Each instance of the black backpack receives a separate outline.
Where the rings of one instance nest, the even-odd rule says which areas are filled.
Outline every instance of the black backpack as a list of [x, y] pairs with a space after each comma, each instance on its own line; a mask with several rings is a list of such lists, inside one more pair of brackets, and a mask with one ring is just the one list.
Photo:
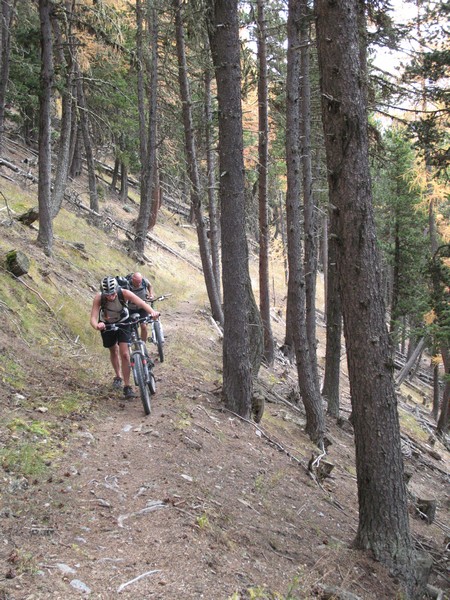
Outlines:
[[120, 288], [126, 289], [130, 289], [131, 285], [131, 280], [130, 282], [131, 276], [129, 275], [127, 276], [117, 276], [116, 279], [118, 284]]

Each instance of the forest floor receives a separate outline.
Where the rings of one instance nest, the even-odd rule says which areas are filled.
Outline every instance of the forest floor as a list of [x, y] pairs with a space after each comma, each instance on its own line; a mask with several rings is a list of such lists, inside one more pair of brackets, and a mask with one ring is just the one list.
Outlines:
[[[44, 475], [23, 476], [3, 458], [0, 474], [0, 600], [39, 600], [87, 597], [97, 600], [113, 599], [206, 600], [349, 598], [392, 600], [402, 597], [398, 580], [368, 554], [351, 548], [359, 522], [352, 428], [347, 420], [350, 410], [348, 383], [343, 375], [341, 395], [342, 425], [327, 417], [328, 435], [331, 441], [326, 459], [335, 465], [330, 477], [321, 480], [307, 468], [311, 457], [319, 454], [304, 432], [303, 407], [284, 403], [295, 388], [295, 369], [279, 356], [273, 368], [262, 368], [261, 378], [268, 393], [262, 422], [248, 422], [225, 410], [220, 399], [221, 342], [196, 297], [190, 295], [163, 311], [166, 361], [155, 364], [158, 392], [153, 398], [151, 416], [145, 417], [140, 399], [126, 400], [112, 388], [112, 371], [99, 339], [97, 353], [46, 352], [17, 333], [17, 325], [1, 303], [0, 351], [24, 368], [20, 389], [1, 371], [0, 446], [31, 432], [44, 443], [46, 427], [57, 442], [49, 456]], [[433, 436], [429, 410], [407, 395], [398, 399], [409, 430], [403, 437], [406, 470], [412, 475], [409, 484], [412, 534], [417, 548], [430, 552], [435, 562], [429, 583], [448, 593], [450, 452]], [[413, 497], [437, 500], [436, 519], [429, 525], [414, 509]], [[62, 413], [53, 409], [69, 392], [83, 397], [82, 410]], [[67, 275], [68, 265], [55, 258], [45, 260], [54, 277]], [[18, 242], [9, 228], [2, 227], [2, 250]], [[27, 252], [38, 262], [44, 260], [39, 249], [28, 243]], [[324, 324], [317, 322], [321, 357], [324, 353]]]

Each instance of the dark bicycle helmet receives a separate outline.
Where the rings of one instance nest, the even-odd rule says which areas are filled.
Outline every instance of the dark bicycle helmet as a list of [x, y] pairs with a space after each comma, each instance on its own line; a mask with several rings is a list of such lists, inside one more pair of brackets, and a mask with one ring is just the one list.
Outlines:
[[103, 278], [101, 282], [100, 289], [101, 292], [107, 295], [109, 295], [113, 294], [117, 292], [118, 286], [117, 280], [114, 277], [108, 276], [104, 278]]

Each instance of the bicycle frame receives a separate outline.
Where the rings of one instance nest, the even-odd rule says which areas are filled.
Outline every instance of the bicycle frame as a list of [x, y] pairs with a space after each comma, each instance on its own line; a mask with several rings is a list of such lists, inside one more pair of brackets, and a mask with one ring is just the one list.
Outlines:
[[133, 313], [130, 317], [131, 321], [130, 325], [131, 331], [131, 339], [128, 344], [130, 356], [130, 365], [133, 373], [133, 377], [136, 385], [138, 385], [135, 368], [135, 358], [136, 354], [140, 354], [142, 357], [142, 361], [145, 367], [146, 384], [147, 382], [148, 384], [149, 376], [148, 370], [153, 369], [153, 363], [148, 355], [145, 343], [140, 337], [138, 323], [145, 321], [149, 322], [148, 318], [138, 318], [133, 318]]

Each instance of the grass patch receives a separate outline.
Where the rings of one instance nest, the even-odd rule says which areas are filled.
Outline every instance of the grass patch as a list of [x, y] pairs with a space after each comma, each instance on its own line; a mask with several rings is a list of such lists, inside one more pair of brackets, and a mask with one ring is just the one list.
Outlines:
[[48, 403], [49, 407], [55, 415], [65, 417], [70, 416], [74, 414], [81, 415], [89, 414], [92, 408], [92, 398], [81, 391], [71, 391], [66, 393], [61, 397]]
[[0, 463], [5, 471], [21, 474], [27, 477], [35, 477], [43, 474], [46, 470], [55, 453], [51, 441], [51, 424], [39, 421], [32, 421], [28, 423], [21, 419], [17, 418], [9, 422], [6, 427], [9, 430], [10, 434], [7, 444], [0, 451]]
[[18, 390], [23, 389], [26, 383], [26, 374], [23, 366], [18, 363], [15, 358], [11, 358], [6, 354], [0, 354], [0, 377], [1, 381]]
[[404, 431], [412, 437], [416, 438], [420, 441], [425, 442], [428, 440], [429, 435], [420, 425], [415, 416], [399, 408], [399, 417], [401, 428]]

